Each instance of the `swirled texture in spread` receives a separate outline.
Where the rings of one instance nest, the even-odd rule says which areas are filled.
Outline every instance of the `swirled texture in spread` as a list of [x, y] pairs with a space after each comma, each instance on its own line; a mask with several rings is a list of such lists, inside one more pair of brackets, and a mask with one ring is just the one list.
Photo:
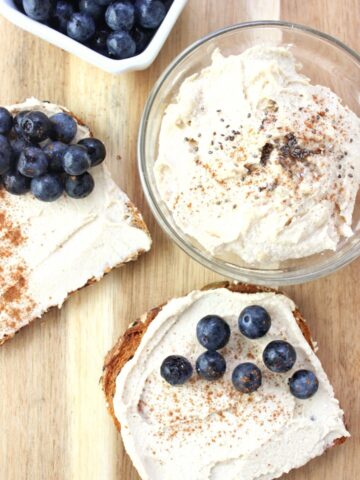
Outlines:
[[309, 79], [299, 73], [294, 57], [288, 48], [259, 46], [249, 49], [240, 55], [224, 57], [216, 50], [210, 66], [186, 79], [181, 86], [176, 101], [168, 106], [163, 117], [159, 141], [159, 152], [155, 167], [155, 179], [161, 196], [169, 208], [178, 227], [213, 255], [231, 260], [240, 258], [249, 264], [269, 264], [308, 256], [328, 249], [335, 250], [341, 237], [352, 236], [352, 216], [360, 179], [360, 119], [342, 103], [339, 97], [328, 88], [310, 83]]

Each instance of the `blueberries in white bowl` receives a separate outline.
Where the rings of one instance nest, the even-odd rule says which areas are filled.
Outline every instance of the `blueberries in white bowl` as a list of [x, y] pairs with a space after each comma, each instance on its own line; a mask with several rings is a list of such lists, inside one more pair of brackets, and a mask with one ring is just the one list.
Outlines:
[[101, 54], [116, 59], [122, 59], [129, 58], [141, 53], [148, 45], [163, 21], [171, 5], [173, 0], [44, 0], [19, 0], [16, 4], [18, 9], [34, 20], [41, 22], [55, 29]]
[[23, 0], [22, 5], [23, 3], [23, 8], [26, 14], [31, 18], [35, 20], [43, 22], [49, 20], [53, 13], [53, 8], [54, 4], [53, 0]]
[[131, 31], [131, 35], [136, 45], [136, 54], [138, 54], [144, 51], [149, 43], [151, 39], [151, 30], [148, 30], [140, 28], [135, 26]]
[[79, 8], [81, 12], [86, 13], [93, 17], [95, 21], [99, 20], [104, 13], [104, 7], [98, 4], [97, 0], [80, 0], [79, 3]]
[[136, 46], [135, 42], [129, 33], [125, 31], [117, 31], [119, 32], [114, 32], [109, 35], [107, 39], [107, 45], [108, 51], [114, 58], [119, 59], [123, 59], [128, 58], [134, 55], [136, 51]]
[[111, 29], [115, 31], [119, 31], [123, 30], [127, 31], [131, 30], [134, 25], [135, 19], [135, 8], [133, 4], [127, 0], [123, 1], [117, 1], [109, 5], [106, 11], [105, 15], [105, 19], [106, 23]]
[[71, 17], [74, 13], [74, 6], [66, 0], [60, 0], [56, 2], [56, 4], [51, 22], [51, 26], [63, 33], [67, 33], [67, 25]]
[[76, 140], [78, 124], [71, 115], [65, 112], [60, 112], [50, 117], [40, 111], [28, 111], [20, 112], [13, 116], [6, 108], [0, 107], [0, 131], [5, 133], [0, 135], [0, 186], [10, 193], [16, 195], [23, 195], [30, 190], [36, 199], [47, 202], [55, 201], [64, 194], [75, 199], [84, 199], [94, 190], [95, 184], [94, 178], [88, 170], [101, 164], [106, 156], [106, 150], [104, 144], [96, 138], [83, 138], [76, 144], [69, 143]]
[[106, 6], [110, 5], [114, 0], [96, 0], [99, 5]]
[[83, 12], [79, 12], [73, 14], [70, 18], [67, 24], [67, 35], [75, 40], [79, 42], [84, 43], [89, 40], [93, 37], [96, 31], [96, 25], [95, 21], [93, 17], [87, 13]]
[[95, 34], [91, 40], [90, 45], [89, 43], [90, 48], [103, 55], [107, 55], [108, 54], [107, 47], [107, 39], [110, 33], [112, 33], [110, 30], [105, 27], [105, 28], [96, 31]]
[[149, 29], [155, 29], [160, 25], [164, 18], [166, 14], [166, 8], [163, 2], [159, 0], [136, 0], [135, 2], [136, 16], [139, 26]]

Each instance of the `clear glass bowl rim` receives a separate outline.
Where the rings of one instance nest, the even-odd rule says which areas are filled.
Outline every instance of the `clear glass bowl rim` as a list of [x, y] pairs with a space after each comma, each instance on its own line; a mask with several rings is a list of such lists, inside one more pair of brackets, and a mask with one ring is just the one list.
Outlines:
[[138, 168], [142, 186], [146, 199], [157, 222], [165, 233], [184, 251], [191, 257], [207, 268], [233, 280], [262, 284], [289, 285], [307, 282], [330, 274], [345, 266], [360, 256], [360, 244], [352, 247], [337, 259], [330, 258], [325, 262], [314, 267], [307, 266], [291, 271], [253, 269], [228, 264], [213, 257], [208, 257], [186, 242], [168, 222], [163, 213], [153, 193], [151, 184], [147, 176], [146, 169], [145, 143], [148, 120], [153, 104], [163, 84], [179, 63], [195, 50], [207, 42], [232, 31], [262, 27], [279, 27], [285, 29], [289, 29], [305, 33], [324, 40], [350, 55], [360, 67], [360, 54], [333, 36], [308, 26], [290, 22], [274, 20], [264, 20], [238, 23], [217, 30], [206, 35], [193, 43], [180, 53], [168, 66], [160, 76], [149, 94], [140, 123], [137, 148]]

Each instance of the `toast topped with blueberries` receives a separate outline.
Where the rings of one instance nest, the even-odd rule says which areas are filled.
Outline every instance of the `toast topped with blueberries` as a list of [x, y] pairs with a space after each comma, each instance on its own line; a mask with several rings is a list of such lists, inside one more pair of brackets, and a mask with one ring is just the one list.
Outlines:
[[0, 345], [12, 337], [17, 331], [55, 306], [60, 307], [71, 293], [97, 280], [114, 268], [136, 259], [140, 254], [149, 250], [151, 245], [151, 238], [140, 213], [121, 189], [117, 186], [103, 162], [106, 154], [105, 147], [101, 141], [93, 138], [90, 129], [63, 107], [31, 98], [22, 103], [0, 109], [0, 204]]
[[343, 415], [328, 379], [315, 353], [308, 327], [294, 302], [280, 292], [264, 287], [223, 282], [172, 300], [150, 311], [129, 327], [106, 357], [102, 381], [109, 411], [121, 433], [126, 449], [142, 479], [203, 480], [211, 478], [240, 478], [270, 480], [303, 465], [332, 446], [342, 443], [349, 435], [343, 423]]

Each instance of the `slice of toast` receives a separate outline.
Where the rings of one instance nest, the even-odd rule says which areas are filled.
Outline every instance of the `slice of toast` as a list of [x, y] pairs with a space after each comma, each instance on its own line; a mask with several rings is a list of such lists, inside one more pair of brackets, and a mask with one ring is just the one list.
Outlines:
[[[134, 451], [133, 443], [129, 442], [131, 435], [131, 429], [130, 425], [125, 426], [126, 431], [123, 430], [115, 411], [114, 398], [116, 394], [117, 380], [125, 365], [129, 366], [126, 370], [126, 377], [132, 369], [137, 367], [132, 364], [131, 368], [128, 364], [134, 357], [139, 347], [143, 350], [142, 340], [149, 327], [168, 304], [164, 304], [151, 310], [131, 325], [119, 339], [115, 345], [106, 356], [101, 381], [109, 412], [112, 417], [117, 429], [124, 435], [125, 446], [142, 478], [152, 478], [158, 480], [158, 476], [148, 477], [149, 472], [144, 470]], [[244, 294], [273, 293], [277, 295], [283, 295], [280, 291], [265, 287], [224, 281], [207, 286], [201, 291], [221, 289], [226, 289], [232, 292]], [[297, 307], [291, 312], [307, 343], [314, 352], [314, 346], [308, 326]], [[348, 435], [344, 427], [343, 434], [333, 440], [326, 448], [343, 443]], [[117, 412], [121, 407], [122, 400], [118, 396], [117, 401]], [[180, 444], [174, 440], [174, 444], [170, 444], [170, 451]], [[123, 379], [120, 383], [125, 390], [125, 397], [128, 393]], [[180, 345], [174, 354], [183, 354]], [[176, 392], [176, 387], [171, 387], [168, 393]], [[144, 409], [141, 399], [137, 408]], [[157, 326], [153, 326], [151, 333], [157, 332]], [[164, 398], [164, 391], [155, 398]], [[173, 439], [179, 433], [173, 429]], [[186, 434], [191, 436], [193, 430], [189, 429]], [[165, 417], [167, 405], [161, 413]], [[309, 457], [309, 459], [324, 452], [322, 451]], [[287, 471], [300, 465], [293, 464]], [[158, 385], [151, 384], [156, 391]], [[188, 436], [183, 438], [183, 442], [187, 442]], [[174, 412], [177, 412], [178, 404], [174, 408]], [[263, 476], [267, 479], [276, 477]], [[158, 404], [155, 408], [161, 408]], [[147, 421], [151, 423], [148, 416]], [[152, 407], [148, 407], [151, 412]], [[159, 476], [159, 479], [165, 477]]]
[[[154, 320], [165, 304], [156, 307], [144, 314], [137, 320], [129, 326], [129, 327], [106, 356], [103, 370], [102, 385], [106, 398], [109, 412], [112, 417], [117, 428], [120, 432], [120, 424], [115, 415], [113, 402], [116, 386], [116, 379], [124, 365], [133, 357], [140, 343], [143, 336], [151, 322]], [[226, 288], [232, 291], [240, 293], [275, 292], [280, 294], [281, 292], [271, 288], [261, 286], [239, 283], [232, 283], [225, 281], [223, 282], [218, 282], [205, 286], [203, 290], [219, 288]], [[297, 308], [294, 312], [294, 316], [306, 340], [314, 351], [314, 345], [311, 338], [309, 327]]]
[[[0, 345], [13, 336], [23, 327], [42, 315], [52, 307], [60, 307], [71, 293], [99, 280], [105, 274], [113, 269], [133, 260], [150, 249], [151, 243], [150, 235], [140, 213], [127, 196], [113, 181], [107, 167], [103, 164], [90, 169], [95, 181], [94, 191], [86, 198], [77, 200], [64, 195], [55, 202], [48, 203], [37, 200], [30, 193], [20, 196], [12, 195], [0, 186]], [[48, 116], [63, 111], [71, 114], [78, 124], [78, 132], [72, 144], [92, 135], [88, 127], [65, 108], [57, 105], [31, 98], [21, 104], [13, 105], [7, 108], [14, 114], [27, 110], [35, 110], [45, 112]]]

